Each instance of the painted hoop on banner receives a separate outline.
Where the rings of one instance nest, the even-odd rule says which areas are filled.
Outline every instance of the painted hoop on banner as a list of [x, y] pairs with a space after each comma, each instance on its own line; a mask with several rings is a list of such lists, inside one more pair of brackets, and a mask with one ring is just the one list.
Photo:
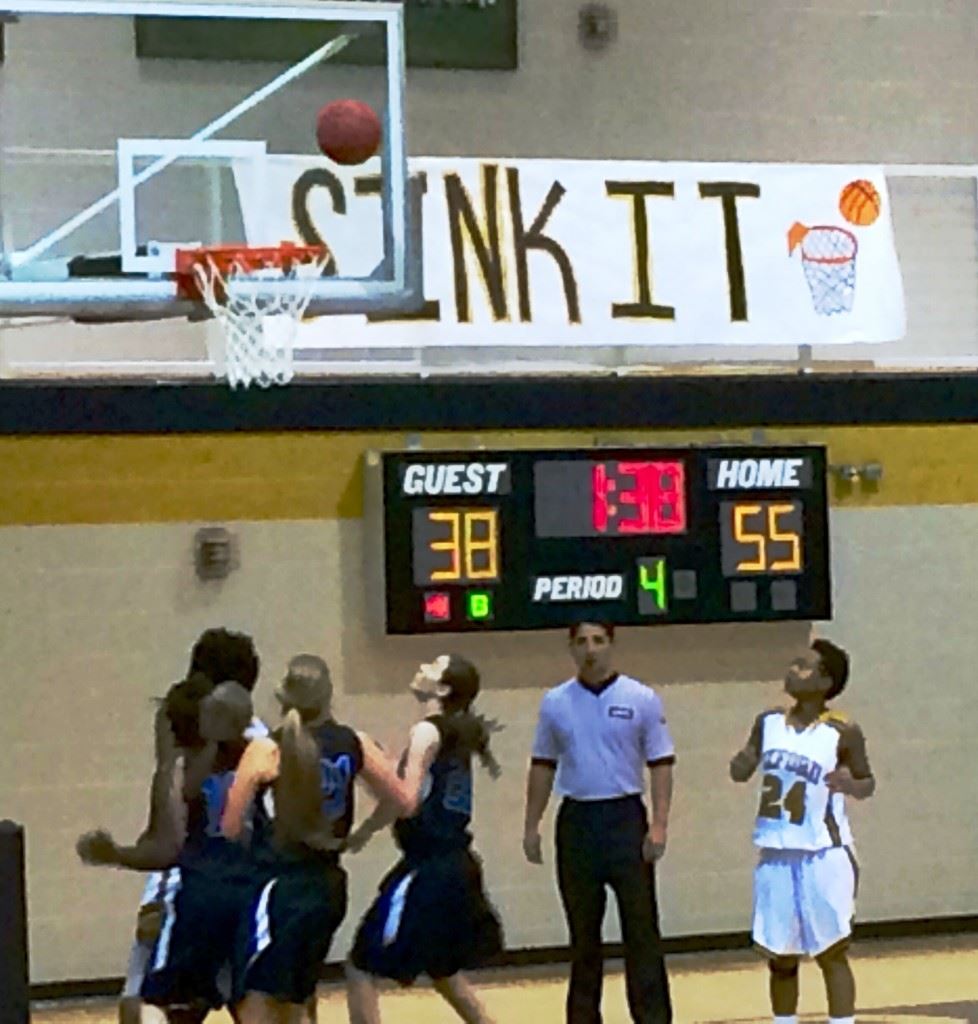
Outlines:
[[851, 311], [854, 305], [858, 241], [853, 232], [841, 227], [826, 225], [807, 227], [795, 225], [789, 235], [789, 253], [800, 244], [802, 265], [816, 313], [826, 315]]

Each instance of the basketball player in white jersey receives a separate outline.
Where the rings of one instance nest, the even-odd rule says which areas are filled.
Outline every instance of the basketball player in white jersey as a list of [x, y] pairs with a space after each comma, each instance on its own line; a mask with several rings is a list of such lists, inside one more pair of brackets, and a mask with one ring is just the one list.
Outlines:
[[848, 654], [830, 641], [819, 639], [789, 666], [784, 689], [795, 702], [789, 711], [773, 710], [758, 715], [746, 744], [730, 761], [730, 776], [736, 782], [746, 782], [760, 767], [761, 789], [753, 839], [760, 852], [754, 879], [753, 941], [769, 962], [771, 1002], [775, 1024], [797, 1024], [799, 959], [804, 955], [816, 958], [826, 985], [830, 1024], [854, 1024], [855, 986], [847, 955], [853, 920], [857, 867], [845, 805], [846, 795], [860, 800], [872, 796], [875, 786], [861, 729], [841, 713], [828, 709], [826, 704], [844, 690], [849, 674]]

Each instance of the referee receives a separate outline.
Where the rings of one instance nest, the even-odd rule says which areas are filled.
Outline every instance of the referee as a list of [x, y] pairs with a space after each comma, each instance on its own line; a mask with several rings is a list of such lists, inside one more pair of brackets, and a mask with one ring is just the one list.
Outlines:
[[[547, 692], [541, 704], [528, 775], [523, 846], [528, 862], [542, 864], [540, 823], [555, 782], [563, 799], [557, 816], [556, 851], [558, 884], [570, 931], [572, 968], [567, 1003], [567, 1024], [601, 1024], [602, 928], [608, 885], [616, 893], [624, 943], [627, 998], [633, 1024], [668, 1024], [673, 1018], [659, 930], [653, 864], [664, 854], [672, 788], [673, 745], [659, 697], [644, 683], [614, 671], [614, 625], [583, 620], [570, 628], [570, 649], [578, 675]], [[650, 827], [642, 797], [644, 766], [650, 768], [652, 820]]]

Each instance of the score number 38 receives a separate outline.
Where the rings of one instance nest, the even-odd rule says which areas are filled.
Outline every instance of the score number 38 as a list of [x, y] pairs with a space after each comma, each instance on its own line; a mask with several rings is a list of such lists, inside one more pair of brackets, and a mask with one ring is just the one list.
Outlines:
[[415, 583], [423, 586], [440, 583], [496, 582], [499, 578], [499, 534], [498, 511], [494, 508], [423, 508], [414, 510], [413, 556]]

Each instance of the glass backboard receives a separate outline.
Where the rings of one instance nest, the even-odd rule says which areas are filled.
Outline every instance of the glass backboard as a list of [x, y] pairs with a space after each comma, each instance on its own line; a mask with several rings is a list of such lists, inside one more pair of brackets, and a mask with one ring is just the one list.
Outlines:
[[[420, 287], [413, 274], [404, 125], [404, 17], [400, 3], [286, 0], [8, 0], [6, 9], [4, 81], [0, 112], [0, 221], [4, 253], [0, 274], [0, 317], [65, 316], [86, 321], [137, 320], [201, 314], [200, 304], [183, 298], [174, 274], [177, 250], [201, 246], [327, 243], [335, 258], [313, 287], [309, 314], [379, 313], [410, 308]], [[267, 38], [288, 37], [289, 59], [257, 61], [230, 49], [218, 60], [149, 56], [144, 32], [169, 26], [197, 25], [213, 37], [233, 39], [239, 26], [264, 26]], [[356, 165], [340, 165], [320, 151], [316, 135], [317, 114], [326, 104], [349, 98], [369, 106], [381, 121], [381, 142], [376, 155]], [[372, 58], [341, 62], [341, 55], [352, 47]], [[53, 81], [64, 83], [54, 104], [49, 101]]]

